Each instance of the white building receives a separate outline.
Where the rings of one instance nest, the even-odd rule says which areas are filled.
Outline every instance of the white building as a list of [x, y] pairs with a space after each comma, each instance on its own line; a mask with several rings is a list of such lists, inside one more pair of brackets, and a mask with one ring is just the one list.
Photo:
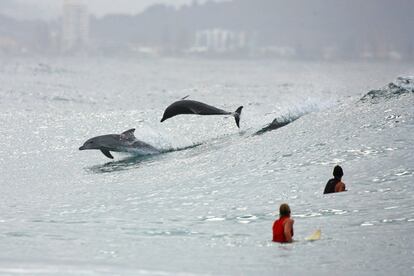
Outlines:
[[215, 52], [219, 53], [230, 52], [246, 48], [246, 34], [243, 32], [237, 32], [228, 30], [218, 29], [209, 29], [205, 30], [197, 31], [195, 35], [195, 42], [191, 50], [194, 52]]
[[62, 29], [62, 41], [61, 50], [63, 53], [67, 53], [79, 51], [86, 50], [89, 44], [89, 16], [87, 6], [79, 0], [64, 0], [63, 8]]

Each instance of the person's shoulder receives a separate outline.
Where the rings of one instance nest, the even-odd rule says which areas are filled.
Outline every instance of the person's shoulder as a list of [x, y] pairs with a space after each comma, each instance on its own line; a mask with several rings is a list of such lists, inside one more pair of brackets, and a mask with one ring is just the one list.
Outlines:
[[336, 184], [336, 182], [335, 178], [332, 178], [328, 180], [326, 186], [332, 185]]
[[330, 178], [332, 179], [329, 179], [326, 185], [324, 190], [324, 194], [330, 193], [334, 192], [336, 185], [335, 179], [334, 178]]
[[346, 187], [344, 182], [340, 181], [335, 185], [335, 191], [337, 192], [341, 192], [346, 190]]
[[294, 223], [294, 220], [291, 218], [286, 218], [285, 223], [292, 224]]

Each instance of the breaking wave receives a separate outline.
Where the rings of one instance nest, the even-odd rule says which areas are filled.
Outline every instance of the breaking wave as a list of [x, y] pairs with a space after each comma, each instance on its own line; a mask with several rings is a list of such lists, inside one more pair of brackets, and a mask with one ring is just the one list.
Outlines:
[[369, 101], [373, 103], [377, 103], [382, 99], [390, 99], [401, 96], [407, 94], [414, 93], [414, 76], [409, 76], [407, 77], [398, 77], [395, 81], [390, 83], [386, 86], [380, 89], [370, 91], [361, 98], [360, 101], [365, 102]]
[[258, 131], [253, 134], [255, 135], [261, 135], [267, 132], [275, 130], [285, 126], [300, 118], [300, 117], [304, 115], [305, 114], [296, 114], [292, 115], [283, 116], [276, 118], [269, 124]]

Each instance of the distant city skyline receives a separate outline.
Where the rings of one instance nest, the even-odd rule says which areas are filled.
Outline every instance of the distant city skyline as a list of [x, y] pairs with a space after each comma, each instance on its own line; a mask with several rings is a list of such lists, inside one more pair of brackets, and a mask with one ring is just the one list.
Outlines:
[[[157, 0], [117, 0], [117, 9], [113, 8], [113, 0], [67, 0], [64, 8], [64, 0], [0, 0], [0, 55], [70, 55], [74, 54], [140, 56], [160, 56], [245, 57], [252, 58], [271, 57], [289, 59], [371, 59], [414, 60], [414, 37], [409, 35], [414, 24], [414, 18], [411, 12], [414, 8], [414, 0], [349, 0], [345, 1], [341, 0], [237, 0], [231, 1]], [[53, 20], [21, 20], [32, 19], [37, 14], [52, 14], [41, 10], [50, 1], [55, 1], [57, 18]], [[186, 7], [174, 8], [170, 4], [186, 3], [190, 3]], [[13, 18], [1, 15], [10, 13], [21, 16]], [[156, 3], [168, 4], [150, 8], [144, 8]], [[112, 16], [99, 16], [110, 12]], [[36, 1], [38, 5], [29, 4]], [[95, 18], [89, 14], [96, 14]]]
[[[62, 15], [62, 8], [64, 0], [0, 0], [0, 13], [20, 19], [54, 19]], [[156, 4], [165, 4], [179, 6], [192, 3], [196, 0], [115, 0], [76, 0], [87, 4], [89, 13], [99, 17], [109, 14], [119, 13], [130, 14], [137, 14], [143, 11], [150, 6]], [[198, 3], [203, 3], [208, 0], [197, 0]], [[227, 0], [214, 0], [216, 2], [225, 1]]]

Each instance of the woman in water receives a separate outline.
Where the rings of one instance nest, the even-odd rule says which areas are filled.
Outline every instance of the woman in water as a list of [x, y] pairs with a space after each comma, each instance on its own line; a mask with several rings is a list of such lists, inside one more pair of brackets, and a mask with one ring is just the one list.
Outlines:
[[293, 240], [292, 238], [294, 234], [293, 229], [294, 220], [290, 218], [290, 212], [291, 214], [290, 208], [288, 204], [282, 204], [279, 209], [280, 213], [280, 215], [279, 219], [274, 222], [273, 227], [273, 242], [288, 243], [292, 242]]

